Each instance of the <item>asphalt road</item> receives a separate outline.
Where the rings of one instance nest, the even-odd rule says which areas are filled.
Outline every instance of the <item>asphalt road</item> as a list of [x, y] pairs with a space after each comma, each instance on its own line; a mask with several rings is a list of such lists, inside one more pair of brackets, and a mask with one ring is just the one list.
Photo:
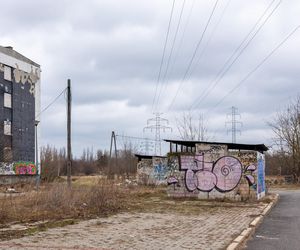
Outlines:
[[272, 250], [276, 249], [289, 250], [300, 250], [300, 190], [290, 190], [286, 191], [278, 191], [280, 198], [277, 204], [271, 211], [263, 221], [261, 225], [257, 228], [255, 233], [252, 238], [248, 241], [245, 249], [252, 250]]

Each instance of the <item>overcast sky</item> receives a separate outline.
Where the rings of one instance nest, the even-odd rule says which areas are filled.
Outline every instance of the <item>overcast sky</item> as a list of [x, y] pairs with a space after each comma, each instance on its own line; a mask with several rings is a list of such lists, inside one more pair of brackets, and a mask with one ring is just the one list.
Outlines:
[[[251, 72], [300, 24], [300, 2], [296, 0], [251, 0], [219, 0], [215, 6], [216, 0], [176, 0], [159, 82], [158, 77], [173, 0], [93, 0], [84, 1], [70, 0], [21, 0], [0, 1], [1, 7], [0, 45], [9, 46], [41, 65], [42, 71], [42, 108], [48, 105], [66, 86], [68, 77], [72, 80], [73, 100], [73, 147], [75, 155], [80, 155], [83, 148], [89, 147], [105, 149], [109, 148], [111, 131], [115, 130], [117, 134], [141, 137], [148, 118], [153, 117], [153, 111], [163, 112], [163, 117], [169, 119], [174, 132], [166, 134], [161, 134], [162, 138], [178, 138], [175, 119], [181, 117], [183, 112], [191, 111], [196, 118], [203, 113], [210, 136], [215, 141], [231, 141], [231, 135], [226, 133], [225, 122], [229, 120], [227, 116], [232, 106], [237, 107], [243, 123], [242, 134], [237, 136], [237, 143], [264, 143], [271, 146], [272, 134], [267, 124], [278, 110], [285, 107], [300, 91], [300, 29], [295, 32], [277, 51], [244, 81], [241, 81]], [[42, 115], [42, 145], [50, 144], [60, 147], [66, 144], [66, 113], [65, 100], [63, 96]], [[174, 40], [181, 10], [184, 5], [176, 38]], [[154, 133], [147, 132], [146, 137], [154, 137]], [[160, 101], [154, 100], [156, 90]], [[231, 58], [228, 65], [224, 67], [225, 62]], [[231, 56], [237, 49], [237, 54]], [[238, 48], [245, 38], [245, 42]], [[169, 66], [166, 72], [168, 60]]]

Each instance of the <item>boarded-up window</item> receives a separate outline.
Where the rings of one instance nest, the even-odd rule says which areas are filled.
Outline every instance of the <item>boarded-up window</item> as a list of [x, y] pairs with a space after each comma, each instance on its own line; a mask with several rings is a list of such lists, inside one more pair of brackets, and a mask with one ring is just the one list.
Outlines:
[[11, 68], [7, 66], [4, 66], [4, 79], [10, 81], [12, 81]]
[[12, 108], [12, 103], [11, 94], [8, 93], [4, 93], [4, 107], [11, 108]]
[[12, 155], [12, 151], [11, 147], [4, 147], [3, 152], [3, 158], [4, 162], [11, 162], [13, 159]]
[[9, 121], [4, 121], [4, 135], [11, 135], [11, 122]]

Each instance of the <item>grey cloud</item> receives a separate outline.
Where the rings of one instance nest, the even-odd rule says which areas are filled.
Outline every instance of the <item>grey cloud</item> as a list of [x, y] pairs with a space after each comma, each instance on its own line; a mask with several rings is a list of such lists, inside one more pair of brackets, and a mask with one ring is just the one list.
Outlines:
[[[0, 43], [13, 41], [15, 48], [42, 65], [42, 103], [45, 107], [66, 85], [67, 78], [71, 78], [73, 87], [74, 139], [74, 149], [77, 153], [84, 147], [92, 145], [106, 148], [111, 129], [134, 135], [142, 133], [142, 129], [151, 114], [151, 108], [157, 82], [157, 78], [171, 5], [169, 1], [142, 1], [134, 0], [112, 1], [27, 1], [11, 1], [2, 3], [4, 25], [0, 32], [3, 39]], [[194, 111], [195, 115], [203, 111], [210, 120], [211, 130], [215, 130], [216, 139], [231, 140], [224, 128], [224, 116], [231, 106], [237, 106], [242, 114], [245, 113], [245, 133], [240, 139], [247, 142], [261, 139], [252, 137], [256, 132], [260, 135], [270, 130], [264, 121], [292, 97], [299, 93], [299, 48], [300, 32], [298, 32], [255, 73], [216, 108], [211, 109], [237, 84], [297, 25], [300, 8], [299, 2], [293, 0], [282, 4], [246, 50], [202, 103]], [[172, 111], [166, 112], [186, 69], [212, 7], [212, 1], [196, 1], [180, 50], [176, 52], [183, 32], [181, 25], [167, 77], [161, 95], [160, 107], [173, 122], [175, 128], [174, 117], [188, 108], [212, 82], [216, 75], [270, 2], [270, 1], [231, 1], [221, 21], [199, 60], [199, 56], [222, 12], [226, 2], [221, 1], [206, 35], [195, 59], [198, 64], [192, 66], [193, 71], [182, 85]], [[65, 112], [65, 101], [62, 97], [57, 104], [43, 115], [43, 143], [47, 142], [64, 146], [65, 120], [56, 114]], [[186, 22], [191, 1], [187, 1], [182, 24]], [[177, 1], [174, 17], [177, 20], [182, 1]], [[171, 24], [170, 42], [174, 35], [175, 23]], [[171, 49], [168, 43], [166, 59]], [[176, 53], [178, 56], [176, 62], [173, 61]]]

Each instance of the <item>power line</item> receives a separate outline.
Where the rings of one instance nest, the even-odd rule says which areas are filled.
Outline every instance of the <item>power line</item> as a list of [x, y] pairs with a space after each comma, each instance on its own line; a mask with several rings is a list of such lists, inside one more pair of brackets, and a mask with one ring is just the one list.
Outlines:
[[171, 103], [168, 110], [170, 110], [174, 103], [175, 99], [176, 99], [180, 89], [181, 89], [182, 85], [186, 78], [189, 71], [194, 60], [198, 50], [201, 44], [205, 34], [209, 25], [211, 20], [214, 13], [219, 0], [216, 0], [216, 1], [208, 19], [204, 29], [201, 35], [200, 39], [197, 44], [192, 56], [187, 68], [181, 81], [178, 87], [175, 95], [171, 102]]
[[43, 109], [35, 118], [36, 119], [44, 112], [48, 109], [58, 100], [60, 96], [64, 94], [66, 92], [67, 88], [65, 88], [56, 98]]
[[205, 99], [223, 78], [225, 74], [229, 71], [232, 66], [238, 59], [249, 45], [251, 42], [273, 14], [277, 8], [278, 8], [282, 1], [280, 0], [278, 3], [267, 17], [244, 46], [245, 47], [242, 47], [243, 45], [251, 34], [256, 28], [267, 12], [271, 7], [273, 4], [275, 0], [273, 0], [269, 5], [249, 32], [240, 44], [235, 50], [231, 56], [229, 57], [220, 70], [215, 78], [211, 83], [209, 87], [205, 89], [202, 93], [192, 104], [189, 109], [190, 110], [195, 106], [199, 106], [201, 102]]
[[[174, 57], [173, 62], [171, 66], [169, 75], [172, 75], [173, 69], [178, 56], [179, 52], [180, 51], [183, 44], [184, 37], [187, 29], [193, 9], [194, 8], [195, 0], [193, 0], [192, 4], [191, 5], [190, 10], [189, 10], [186, 22], [185, 22], [182, 34], [176, 53]], [[169, 79], [167, 78], [166, 82], [162, 91], [163, 94], [166, 90], [167, 86], [169, 82]]]
[[227, 9], [231, 1], [232, 0], [228, 0], [219, 18], [216, 23], [216, 24], [213, 28], [211, 33], [205, 45], [201, 51], [197, 61], [196, 62], [193, 68], [190, 73], [191, 76], [197, 67], [200, 61], [200, 60], [204, 54], [204, 53], [210, 42], [214, 34], [222, 20]]
[[173, 0], [173, 2], [170, 15], [167, 31], [166, 37], [164, 45], [163, 52], [161, 60], [160, 65], [158, 76], [156, 84], [155, 93], [153, 100], [152, 107], [152, 112], [154, 108], [154, 105], [156, 98], [158, 87], [160, 80], [162, 68], [164, 60], [166, 48], [168, 40], [170, 29], [172, 18], [174, 9], [175, 1], [177, 0]]
[[186, 0], [184, 0], [182, 5], [181, 8], [180, 14], [176, 29], [174, 37], [172, 44], [170, 53], [168, 58], [165, 72], [163, 77], [162, 82], [160, 86], [160, 88], [157, 100], [157, 107], [159, 103], [159, 101], [164, 84], [166, 76], [168, 72], [169, 67], [171, 58], [173, 53], [174, 47], [176, 40], [178, 32], [180, 25], [185, 4]]
[[226, 98], [228, 96], [232, 93], [238, 88], [254, 73], [273, 55], [293, 34], [300, 28], [300, 25], [298, 25], [295, 29], [290, 32], [287, 37], [276, 46], [261, 62], [255, 67], [233, 88], [228, 92], [222, 98], [213, 108], [208, 111], [210, 111], [214, 109], [223, 102]]
[[139, 137], [132, 136], [118, 135], [117, 134], [114, 136], [119, 137], [126, 138], [140, 140], [155, 141], [154, 139]]
[[[194, 66], [191, 70], [189, 76], [191, 76], [197, 67], [208, 46], [214, 34], [222, 20], [227, 9], [231, 1], [232, 0], [228, 0], [224, 7], [222, 12], [219, 18], [213, 28], [211, 33], [204, 46], [200, 53], [196, 62]], [[165, 91], [166, 87], [165, 88], [163, 92]]]

